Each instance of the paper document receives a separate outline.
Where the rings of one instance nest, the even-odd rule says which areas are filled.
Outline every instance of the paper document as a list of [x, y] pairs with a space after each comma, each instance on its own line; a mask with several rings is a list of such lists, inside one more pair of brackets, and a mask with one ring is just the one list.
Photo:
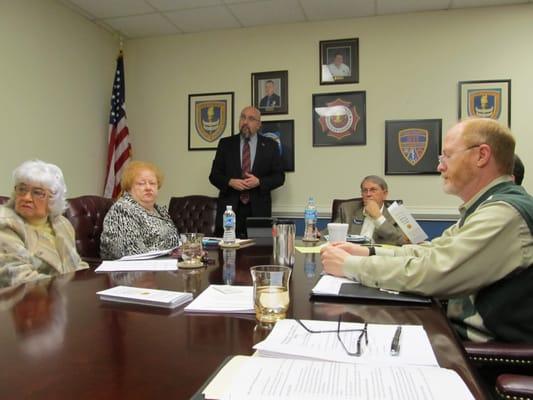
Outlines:
[[401, 204], [394, 202], [387, 208], [390, 214], [407, 237], [410, 241], [410, 242], [414, 244], [422, 242], [428, 238], [427, 234], [423, 230], [406, 208], [403, 204]]
[[[392, 340], [398, 325], [368, 324], [368, 344], [363, 344], [361, 356], [348, 355], [337, 337], [337, 321], [323, 321], [305, 320], [301, 321], [311, 330], [334, 330], [330, 333], [309, 333], [292, 318], [278, 321], [266, 339], [254, 346], [261, 356], [292, 358], [300, 358], [361, 364], [386, 365], [415, 365], [438, 366], [437, 360], [425, 331], [421, 325], [402, 325], [401, 344], [401, 349], [398, 355], [392, 357], [390, 353]], [[355, 352], [355, 348], [360, 332], [340, 332], [342, 339], [350, 351]], [[364, 328], [364, 324], [360, 323], [341, 322], [341, 330]]]
[[295, 246], [295, 249], [299, 252], [303, 254], [316, 253], [316, 254], [320, 253], [320, 249], [324, 246], [328, 244], [326, 243], [316, 246]]
[[[370, 400], [374, 399], [387, 400], [405, 400], [420, 399], [429, 400], [474, 399], [466, 385], [455, 371], [436, 367], [394, 366], [363, 366], [320, 361], [289, 359], [271, 359], [260, 357], [250, 357], [236, 365], [239, 372], [233, 376], [229, 390], [221, 395], [206, 388], [204, 395], [206, 399], [243, 400], [293, 400], [297, 399], [314, 400]], [[224, 374], [225, 366], [213, 381]], [[236, 368], [229, 362], [226, 366]]]
[[161, 259], [139, 260], [123, 261], [125, 260], [103, 261], [95, 271], [96, 272], [115, 272], [138, 271], [177, 271], [177, 259], [169, 258], [165, 258]]
[[101, 300], [138, 304], [170, 308], [175, 308], [185, 303], [192, 300], [192, 293], [171, 291], [146, 288], [141, 288], [126, 286], [117, 286], [112, 288], [97, 292], [97, 294]]
[[210, 285], [191, 303], [185, 309], [185, 311], [192, 312], [215, 313], [255, 313], [253, 298], [253, 286]]
[[168, 255], [176, 248], [172, 248], [170, 249], [158, 250], [154, 250], [149, 252], [138, 254], [125, 256], [119, 259], [120, 260], [124, 261], [133, 260], [142, 260], [151, 259], [159, 257], [166, 255]]
[[343, 283], [354, 283], [354, 281], [347, 278], [337, 277], [330, 275], [323, 275], [312, 290], [312, 293], [316, 295], [337, 296]]

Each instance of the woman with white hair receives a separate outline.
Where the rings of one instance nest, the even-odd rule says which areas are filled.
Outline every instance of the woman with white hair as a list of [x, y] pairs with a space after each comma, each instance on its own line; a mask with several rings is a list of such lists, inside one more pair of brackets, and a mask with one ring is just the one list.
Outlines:
[[87, 263], [83, 262], [76, 251], [74, 229], [69, 221], [61, 215], [66, 207], [66, 187], [62, 172], [57, 166], [39, 160], [25, 161], [13, 171], [14, 189], [10, 199], [5, 206], [0, 206], [0, 288], [46, 277], [88, 268]]

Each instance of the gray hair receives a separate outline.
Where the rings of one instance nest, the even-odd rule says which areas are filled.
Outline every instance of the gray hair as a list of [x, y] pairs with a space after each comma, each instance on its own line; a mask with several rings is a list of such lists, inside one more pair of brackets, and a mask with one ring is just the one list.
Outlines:
[[[67, 207], [66, 198], [66, 194], [67, 190], [62, 171], [58, 166], [39, 160], [30, 160], [24, 162], [14, 170], [12, 175], [15, 186], [21, 183], [25, 183], [35, 185], [40, 185], [49, 190], [51, 194], [49, 198], [48, 207], [50, 216], [55, 217], [62, 214]], [[14, 204], [15, 193], [13, 192], [7, 205], [13, 208]]]
[[374, 175], [371, 175], [364, 177], [360, 184], [360, 188], [362, 189], [363, 184], [365, 181], [369, 181], [374, 183], [380, 186], [382, 190], [387, 191], [388, 191], [388, 186], [385, 180], [382, 178], [378, 176]]

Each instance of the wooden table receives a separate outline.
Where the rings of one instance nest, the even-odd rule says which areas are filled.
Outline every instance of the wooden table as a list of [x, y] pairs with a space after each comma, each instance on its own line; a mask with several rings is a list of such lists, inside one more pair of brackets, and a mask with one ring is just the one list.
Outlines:
[[[0, 399], [7, 399], [189, 399], [228, 355], [253, 353], [252, 345], [268, 335], [268, 330], [256, 324], [255, 316], [207, 315], [184, 314], [183, 307], [173, 311], [138, 306], [101, 303], [95, 292], [118, 284], [200, 292], [210, 283], [251, 284], [249, 266], [271, 263], [271, 247], [252, 246], [236, 251], [236, 268], [224, 265], [224, 259], [232, 258], [231, 252], [211, 251], [212, 263], [200, 270], [150, 273], [97, 274], [90, 270], [78, 272], [73, 278], [23, 286], [0, 293]], [[310, 290], [318, 279], [321, 268], [319, 255], [303, 255], [298, 253], [291, 280], [291, 306], [288, 316], [306, 319], [336, 320], [339, 313], [350, 312], [354, 321], [363, 320], [373, 323], [416, 324], [424, 325], [441, 366], [456, 370], [478, 400], [487, 396], [439, 305], [419, 306], [314, 302], [309, 301]]]

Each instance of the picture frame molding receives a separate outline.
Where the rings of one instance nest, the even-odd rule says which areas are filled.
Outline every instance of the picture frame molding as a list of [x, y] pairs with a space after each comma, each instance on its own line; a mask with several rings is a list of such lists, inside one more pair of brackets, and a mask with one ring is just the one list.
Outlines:
[[[285, 153], [282, 146], [282, 158], [284, 165], [284, 172], [295, 172], [295, 133], [294, 128], [295, 126], [294, 119], [287, 119], [285, 120], [272, 120], [262, 121], [261, 134], [263, 134], [263, 130], [265, 125], [274, 124], [288, 124], [289, 126], [290, 132], [287, 139], [289, 140], [291, 145], [289, 149], [290, 153], [288, 157], [284, 157]], [[288, 164], [286, 168], [285, 164]]]
[[[501, 108], [504, 114], [507, 113], [507, 119], [505, 122], [505, 117], [501, 118], [492, 118], [499, 122], [506, 124], [510, 129], [511, 125], [511, 79], [495, 79], [493, 80], [481, 80], [459, 81], [458, 84], [458, 119], [461, 120], [468, 117], [468, 107], [470, 107], [467, 100], [465, 109], [464, 92], [470, 90], [483, 90], [481, 89], [489, 90], [491, 85], [493, 85], [493, 89], [505, 90], [501, 97]], [[506, 96], [507, 101], [504, 100]]]
[[[288, 114], [289, 107], [288, 76], [288, 70], [279, 70], [277, 71], [273, 71], [255, 72], [251, 74], [251, 104], [258, 109], [259, 109], [262, 115], [273, 115]], [[277, 88], [278, 92], [273, 92], [280, 97], [280, 106], [278, 107], [274, 106], [270, 107], [261, 106], [261, 100], [265, 97], [264, 86], [268, 80], [273, 80], [275, 84], [278, 80]]]
[[[359, 38], [347, 38], [344, 39], [321, 40], [319, 43], [319, 81], [320, 85], [331, 85], [355, 83], [359, 83]], [[328, 49], [335, 48], [335, 46], [339, 46], [347, 48], [349, 47], [350, 51], [350, 64], [346, 64], [347, 59], [344, 59], [344, 64], [349, 66], [351, 74], [347, 77], [337, 77], [337, 78], [326, 76], [330, 73], [328, 66], [330, 63], [330, 57], [328, 57]]]

